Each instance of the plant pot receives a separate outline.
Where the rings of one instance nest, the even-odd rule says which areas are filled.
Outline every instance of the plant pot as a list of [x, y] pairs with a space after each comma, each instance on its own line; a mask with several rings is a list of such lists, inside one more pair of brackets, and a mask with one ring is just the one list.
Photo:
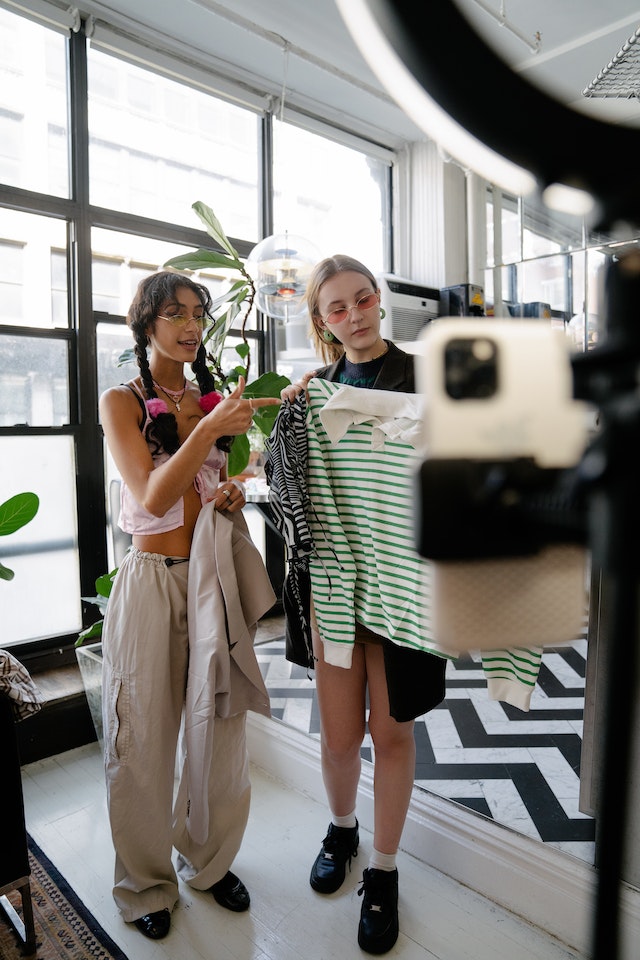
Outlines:
[[76, 648], [76, 655], [89, 708], [99, 743], [102, 744], [103, 738], [102, 709], [102, 644], [98, 643], [83, 645]]

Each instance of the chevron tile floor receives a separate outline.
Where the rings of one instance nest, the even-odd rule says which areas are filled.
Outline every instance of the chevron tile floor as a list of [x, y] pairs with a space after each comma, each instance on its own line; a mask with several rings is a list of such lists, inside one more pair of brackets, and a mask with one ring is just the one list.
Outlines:
[[[587, 638], [579, 638], [568, 644], [545, 650], [529, 713], [503, 703], [489, 700], [479, 655], [463, 655], [447, 665], [447, 691], [444, 703], [416, 721], [415, 732], [417, 753], [415, 785], [453, 800], [504, 825], [593, 864], [595, 851], [595, 821], [578, 809]], [[273, 717], [318, 739], [319, 721], [314, 682], [304, 669], [285, 661], [282, 617], [263, 620], [256, 638], [258, 659], [271, 699]], [[370, 761], [374, 753], [368, 734], [362, 748], [363, 759]]]

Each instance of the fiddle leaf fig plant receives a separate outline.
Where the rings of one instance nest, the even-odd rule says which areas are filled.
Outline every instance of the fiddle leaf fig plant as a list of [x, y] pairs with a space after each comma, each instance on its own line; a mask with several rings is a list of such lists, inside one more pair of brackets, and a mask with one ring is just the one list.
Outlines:
[[[240, 274], [225, 292], [213, 300], [210, 310], [215, 321], [204, 331], [203, 342], [207, 350], [207, 361], [216, 381], [216, 387], [221, 393], [230, 392], [236, 387], [240, 376], [245, 377], [246, 385], [243, 396], [248, 399], [280, 396], [281, 390], [292, 382], [288, 378], [269, 371], [249, 383], [251, 348], [245, 333], [247, 319], [252, 309], [256, 293], [254, 282], [242, 261], [238, 252], [229, 240], [213, 210], [203, 202], [197, 201], [191, 206], [202, 222], [207, 233], [224, 252], [203, 248], [171, 258], [164, 264], [164, 268], [194, 272], [219, 268]], [[250, 458], [250, 444], [246, 435], [238, 435], [232, 442], [228, 460], [228, 473], [230, 477], [239, 475], [246, 469]], [[225, 370], [223, 360], [227, 337], [239, 316], [240, 321], [239, 334], [242, 341], [233, 347], [239, 361]], [[279, 408], [274, 405], [258, 409], [254, 417], [255, 426], [266, 436], [270, 434]], [[118, 358], [121, 365], [135, 360], [134, 348], [129, 348]]]
[[[282, 389], [290, 384], [290, 379], [269, 371], [249, 383], [250, 359], [250, 346], [245, 333], [246, 322], [253, 306], [256, 293], [255, 284], [212, 209], [200, 200], [191, 205], [208, 233], [224, 253], [202, 248], [170, 259], [163, 266], [183, 271], [196, 271], [218, 267], [241, 275], [212, 303], [211, 311], [215, 321], [204, 333], [204, 343], [207, 350], [207, 359], [221, 392], [233, 390], [242, 375], [247, 383], [243, 396], [248, 399], [279, 396]], [[229, 476], [236, 476], [245, 470], [250, 458], [250, 444], [247, 435], [235, 436], [229, 455], [228, 468]], [[234, 346], [240, 362], [229, 369], [223, 369], [223, 353], [228, 335], [239, 315], [241, 319], [239, 331], [242, 342]], [[261, 408], [255, 412], [254, 423], [266, 437], [270, 434], [279, 408], [275, 405]]]
[[[0, 505], [0, 536], [5, 536], [14, 533], [32, 520], [39, 509], [39, 497], [33, 492], [24, 492], [14, 496]], [[0, 562], [0, 579], [10, 581], [14, 578], [15, 572]]]

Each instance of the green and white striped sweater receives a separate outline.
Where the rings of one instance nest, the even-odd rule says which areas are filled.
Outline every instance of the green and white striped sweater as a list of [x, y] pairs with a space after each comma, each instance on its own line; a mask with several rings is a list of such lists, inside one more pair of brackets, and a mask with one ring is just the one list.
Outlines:
[[[309, 383], [307, 421], [308, 447], [307, 486], [312, 509], [308, 518], [316, 549], [310, 561], [313, 602], [327, 661], [336, 665], [350, 667], [356, 620], [395, 643], [455, 660], [456, 654], [439, 646], [431, 628], [431, 564], [415, 552], [414, 474], [423, 456], [420, 447], [422, 400], [418, 395], [377, 390], [365, 390], [315, 378]], [[527, 711], [540, 667], [541, 649], [512, 648], [483, 653], [482, 662], [490, 698], [505, 701]]]

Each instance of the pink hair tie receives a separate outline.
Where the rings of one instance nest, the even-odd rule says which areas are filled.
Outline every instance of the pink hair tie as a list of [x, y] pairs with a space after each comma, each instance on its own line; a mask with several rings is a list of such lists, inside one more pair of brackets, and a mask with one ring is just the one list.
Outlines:
[[209, 413], [218, 403], [224, 399], [223, 395], [215, 390], [201, 396], [198, 401], [200, 407], [205, 413]]
[[167, 405], [161, 398], [152, 398], [145, 401], [145, 403], [151, 417], [156, 418], [160, 413], [169, 413]]

